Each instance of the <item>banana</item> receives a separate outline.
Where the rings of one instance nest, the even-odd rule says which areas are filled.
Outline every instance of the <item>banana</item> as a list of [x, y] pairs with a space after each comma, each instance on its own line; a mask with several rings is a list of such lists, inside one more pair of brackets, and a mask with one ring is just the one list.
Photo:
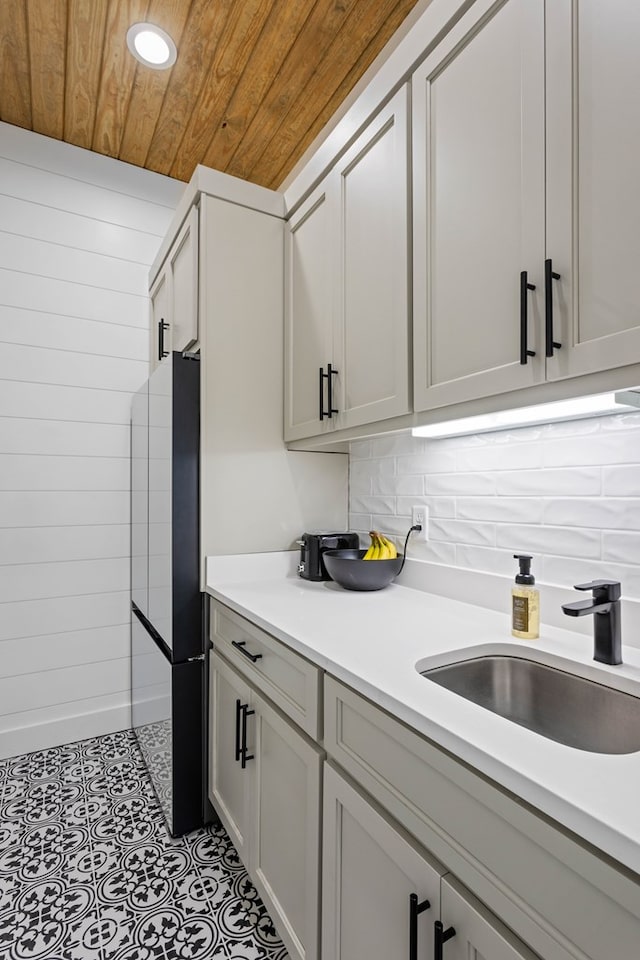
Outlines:
[[387, 548], [388, 552], [388, 559], [393, 559], [397, 558], [397, 550], [394, 543], [387, 538], [382, 536], [382, 538]]
[[397, 556], [397, 551], [395, 546], [388, 538], [376, 531], [370, 531], [371, 544], [363, 558], [365, 560], [378, 560], [395, 559]]
[[375, 548], [373, 541], [372, 541], [371, 545], [370, 545], [362, 559], [365, 560], [369, 560], [373, 559], [373, 556]]
[[380, 544], [380, 553], [378, 559], [383, 560], [389, 559], [390, 555], [389, 549], [387, 543], [386, 538], [378, 534], [378, 541]]
[[379, 545], [377, 540], [375, 530], [370, 532], [371, 543], [363, 558], [365, 560], [373, 560], [378, 558], [379, 552]]

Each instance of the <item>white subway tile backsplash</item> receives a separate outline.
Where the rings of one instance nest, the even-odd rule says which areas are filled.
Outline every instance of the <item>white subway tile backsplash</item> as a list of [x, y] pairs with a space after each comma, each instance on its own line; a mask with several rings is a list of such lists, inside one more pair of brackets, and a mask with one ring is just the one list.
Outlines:
[[454, 565], [456, 561], [456, 547], [454, 544], [440, 541], [418, 541], [412, 538], [409, 541], [407, 549], [408, 558], [448, 565]]
[[396, 513], [396, 497], [355, 496], [351, 496], [351, 509], [357, 513], [393, 515]]
[[456, 499], [452, 497], [426, 496], [425, 500], [429, 510], [430, 518], [455, 518], [456, 514]]
[[602, 529], [625, 529], [640, 530], [640, 498], [601, 498], [597, 499], [587, 498], [560, 498], [546, 501], [544, 509], [544, 523], [564, 526], [598, 527]]
[[497, 524], [496, 545], [512, 552], [525, 552], [535, 554], [555, 554], [559, 552], [566, 556], [592, 558], [600, 558], [602, 536], [600, 530], [556, 527], [541, 525], [528, 525], [523, 523]]
[[604, 531], [602, 535], [602, 560], [617, 562], [636, 564], [640, 565], [640, 536], [637, 532], [617, 531]]
[[640, 458], [640, 438], [637, 430], [617, 433], [601, 432], [584, 437], [555, 439], [544, 445], [544, 467], [587, 465], [610, 465], [620, 463], [637, 463]]
[[371, 529], [374, 529], [388, 536], [405, 538], [411, 524], [409, 518], [389, 515], [372, 515]]
[[603, 467], [603, 495], [614, 497], [640, 497], [640, 462], [632, 464], [617, 466], [611, 466]]
[[397, 475], [440, 473], [448, 473], [455, 470], [456, 455], [454, 451], [446, 450], [439, 451], [437, 447], [431, 446], [425, 452], [410, 456], [401, 456], [397, 458]]
[[640, 412], [435, 441], [398, 436], [359, 442], [351, 467], [352, 526], [359, 530], [377, 527], [398, 539], [407, 532], [413, 504], [426, 503], [430, 512], [430, 541], [410, 541], [409, 555], [448, 565], [511, 575], [514, 569], [513, 552], [532, 552], [537, 580], [572, 588], [573, 583], [601, 576], [622, 579], [626, 596], [640, 597]]
[[478, 520], [485, 520], [503, 522], [518, 522], [541, 523], [543, 518], [544, 502], [539, 498], [499, 498], [467, 498], [461, 497], [457, 499], [456, 514], [457, 519]]
[[396, 511], [399, 516], [403, 516], [408, 518], [412, 516], [412, 509], [414, 505], [422, 505], [430, 507], [432, 498], [427, 497], [423, 495], [414, 495], [412, 496], [398, 496], [396, 499]]
[[391, 495], [421, 497], [424, 493], [425, 484], [423, 476], [419, 475], [410, 475], [408, 476], [399, 476], [379, 477], [375, 476], [371, 478], [371, 493], [375, 495]]
[[374, 441], [375, 445], [375, 456], [380, 457], [403, 456], [413, 456], [422, 452], [425, 442], [420, 439], [404, 434], [378, 438]]
[[602, 485], [601, 470], [597, 467], [577, 467], [573, 468], [504, 471], [495, 474], [495, 491], [498, 496], [556, 496], [561, 495], [584, 496], [596, 496], [600, 494]]
[[517, 570], [516, 562], [510, 552], [481, 546], [460, 544], [456, 546], [456, 566], [504, 575], [516, 574]]
[[453, 473], [428, 475], [424, 477], [425, 493], [432, 495], [458, 495], [479, 496], [484, 495], [488, 496], [496, 494], [496, 475], [489, 473], [471, 473], [457, 474]]
[[622, 597], [640, 597], [640, 566], [636, 565], [616, 563], [602, 560], [592, 561], [575, 558], [555, 557], [545, 557], [543, 563], [543, 572], [544, 582], [567, 587], [567, 601], [584, 599], [584, 593], [578, 594], [572, 589], [575, 584], [585, 583], [597, 578], [617, 580], [622, 584]]
[[496, 543], [496, 524], [470, 522], [459, 520], [431, 519], [429, 525], [429, 535], [433, 540], [454, 543], [481, 545], [494, 547]]
[[520, 444], [515, 443], [511, 445], [504, 444], [458, 450], [456, 456], [456, 468], [458, 472], [475, 471], [507, 470], [533, 468], [542, 466], [542, 446], [536, 443]]

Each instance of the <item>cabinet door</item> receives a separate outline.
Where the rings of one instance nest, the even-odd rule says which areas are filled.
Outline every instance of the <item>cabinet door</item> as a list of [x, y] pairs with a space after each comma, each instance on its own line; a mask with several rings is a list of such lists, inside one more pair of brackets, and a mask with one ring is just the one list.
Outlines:
[[328, 410], [326, 384], [320, 380], [320, 368], [326, 369], [332, 358], [333, 286], [335, 282], [335, 258], [331, 256], [332, 208], [326, 183], [314, 192], [289, 222], [286, 237], [285, 271], [285, 440], [292, 440], [320, 434], [334, 428], [334, 418], [320, 417], [321, 409]]
[[340, 231], [334, 240], [340, 256], [336, 287], [334, 351], [332, 362], [338, 369], [335, 387], [338, 427], [347, 427], [368, 423], [403, 414], [410, 410], [409, 386], [408, 217], [408, 89], [405, 85], [374, 119], [332, 172]]
[[[417, 411], [496, 394], [536, 383], [544, 378], [543, 345], [540, 338], [543, 311], [544, 207], [544, 0], [478, 0], [413, 75], [414, 178], [414, 401]], [[536, 354], [521, 364], [521, 271], [536, 290], [526, 290], [527, 347]]]
[[555, 0], [547, 5], [547, 253], [559, 278], [552, 281], [554, 339], [562, 345], [548, 361], [548, 378], [557, 379], [640, 362], [640, 286], [637, 275], [640, 258], [640, 195], [637, 172], [640, 167], [640, 115], [638, 111], [638, 90], [640, 86], [640, 5], [634, 0]]
[[443, 945], [443, 960], [539, 960], [538, 956], [527, 947], [454, 878], [447, 875], [441, 882], [441, 905], [442, 921], [445, 932], [451, 928], [456, 932]]
[[252, 840], [251, 871], [257, 887], [287, 946], [291, 960], [317, 960], [319, 947], [320, 791], [322, 752], [297, 733], [292, 725], [256, 696], [255, 716], [250, 719], [255, 723], [254, 831]]
[[171, 323], [172, 327], [171, 350], [184, 351], [194, 348], [198, 340], [198, 208], [193, 206], [168, 256], [168, 271], [171, 277]]
[[[250, 762], [243, 770], [238, 752], [241, 742], [242, 715], [239, 707], [251, 704], [250, 687], [213, 652], [210, 661], [210, 679], [209, 796], [245, 866], [249, 864], [249, 834], [251, 829], [252, 773]], [[247, 745], [251, 754], [250, 728], [249, 724]]]
[[430, 906], [417, 916], [418, 956], [423, 960], [433, 959], [433, 922], [440, 917], [440, 878], [442, 871], [425, 859], [409, 841], [384, 818], [352, 787], [325, 763], [324, 786], [323, 852], [323, 905], [322, 952], [323, 960], [403, 960], [410, 957], [410, 895], [416, 893], [419, 903], [429, 900]]
[[171, 328], [169, 316], [170, 300], [168, 274], [164, 268], [156, 279], [150, 291], [150, 372], [153, 372], [164, 357], [168, 355], [171, 350]]

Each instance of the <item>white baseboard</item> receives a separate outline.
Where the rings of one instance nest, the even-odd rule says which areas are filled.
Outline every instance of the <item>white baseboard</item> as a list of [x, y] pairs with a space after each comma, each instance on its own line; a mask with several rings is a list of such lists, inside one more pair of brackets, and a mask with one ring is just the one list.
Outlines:
[[[130, 728], [131, 724], [131, 708], [129, 702], [123, 701], [103, 708], [54, 718], [40, 718], [37, 722], [14, 727], [8, 730], [0, 730], [0, 760], [32, 752], [46, 749]], [[68, 704], [72, 709], [75, 704]]]

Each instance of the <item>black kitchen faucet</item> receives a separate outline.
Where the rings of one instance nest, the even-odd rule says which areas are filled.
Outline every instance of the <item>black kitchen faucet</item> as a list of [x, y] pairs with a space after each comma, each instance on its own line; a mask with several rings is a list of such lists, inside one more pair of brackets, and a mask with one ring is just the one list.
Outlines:
[[593, 594], [592, 599], [562, 605], [563, 612], [570, 616], [577, 617], [594, 614], [594, 660], [611, 665], [622, 664], [621, 647], [621, 618], [620, 611], [621, 583], [602, 579], [579, 585], [575, 585], [575, 589], [583, 591], [591, 590]]

